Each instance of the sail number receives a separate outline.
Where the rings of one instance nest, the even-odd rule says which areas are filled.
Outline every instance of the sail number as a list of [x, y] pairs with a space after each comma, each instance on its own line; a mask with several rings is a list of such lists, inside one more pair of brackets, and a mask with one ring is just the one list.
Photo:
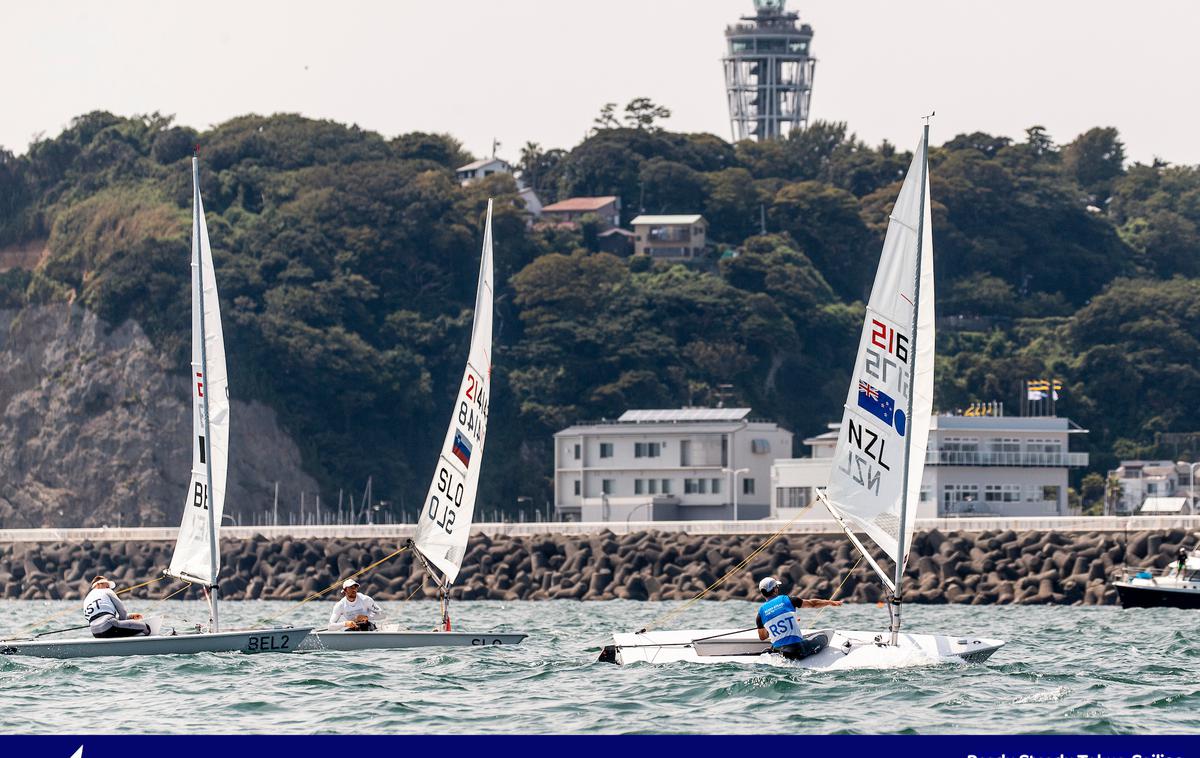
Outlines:
[[488, 403], [482, 381], [472, 373], [466, 374], [465, 399], [461, 400], [457, 417], [458, 423], [468, 431], [475, 441], [481, 441], [484, 435], [488, 410]]
[[208, 509], [207, 498], [207, 488], [202, 482], [196, 481], [193, 500], [193, 506], [204, 509]]
[[431, 496], [428, 511], [428, 517], [448, 534], [452, 533], [457, 508], [461, 507], [464, 491], [464, 485], [462, 481], [457, 481], [455, 476], [446, 466], [440, 466], [437, 481], [437, 491], [443, 494], [440, 498], [437, 494]]

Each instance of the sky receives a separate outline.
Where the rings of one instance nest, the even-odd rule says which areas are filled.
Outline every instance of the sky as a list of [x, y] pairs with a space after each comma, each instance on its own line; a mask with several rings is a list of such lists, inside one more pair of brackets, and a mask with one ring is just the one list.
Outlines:
[[[0, 111], [0, 146], [22, 154], [37, 135], [56, 136], [75, 115], [98, 109], [125, 115], [161, 112], [200, 130], [245, 113], [292, 112], [354, 124], [392, 136], [414, 130], [451, 133], [477, 156], [489, 155], [493, 139], [500, 140], [499, 156], [515, 159], [525, 141], [569, 149], [583, 138], [603, 104], [646, 96], [674, 111], [666, 128], [730, 136], [722, 69], [725, 25], [752, 12], [752, 0], [468, 0], [318, 3], [307, 0], [212, 0], [189, 4], [143, 0], [100, 2], [9, 2], [0, 7], [0, 27], [6, 30], [0, 65], [6, 73]], [[936, 109], [932, 139], [937, 145], [962, 132], [983, 131], [1020, 139], [1031, 124], [1043, 125], [1060, 144], [1093, 126], [1117, 126], [1131, 160], [1200, 164], [1200, 141], [1194, 137], [1200, 106], [1195, 76], [1200, 69], [1200, 3], [1183, 0], [1003, 0], [789, 0], [788, 6], [814, 27], [813, 52], [817, 59], [811, 117], [842, 122], [871, 145], [887, 139], [904, 148], [917, 144], [921, 116]]]

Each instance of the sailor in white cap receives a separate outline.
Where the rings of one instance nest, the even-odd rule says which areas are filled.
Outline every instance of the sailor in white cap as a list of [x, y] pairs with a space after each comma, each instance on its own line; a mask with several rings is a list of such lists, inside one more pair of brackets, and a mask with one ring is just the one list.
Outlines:
[[151, 629], [142, 619], [142, 614], [129, 614], [115, 591], [115, 582], [101, 575], [95, 577], [91, 584], [91, 590], [85, 598], [85, 613], [91, 633], [97, 638], [111, 638], [150, 635]]
[[371, 597], [358, 592], [359, 583], [352, 578], [344, 581], [342, 586], [343, 596], [336, 604], [331, 614], [329, 623], [331, 627], [343, 628], [349, 631], [373, 631], [377, 628], [373, 622], [383, 618], [384, 613]]
[[788, 659], [797, 660], [819, 652], [829, 643], [825, 634], [817, 634], [809, 638], [803, 636], [799, 627], [796, 611], [800, 608], [819, 608], [827, 606], [839, 606], [843, 603], [837, 600], [803, 599], [789, 596], [781, 592], [781, 583], [773, 577], [766, 577], [759, 582], [759, 589], [766, 601], [760, 606], [756, 621], [759, 638], [763, 640], [771, 639], [772, 651]]

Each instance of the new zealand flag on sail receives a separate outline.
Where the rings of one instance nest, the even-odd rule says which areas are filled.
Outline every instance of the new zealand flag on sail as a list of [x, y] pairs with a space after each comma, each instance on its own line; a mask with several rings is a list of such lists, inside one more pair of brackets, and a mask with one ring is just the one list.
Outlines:
[[905, 420], [903, 411], [898, 411], [895, 406], [895, 401], [890, 395], [860, 379], [858, 386], [858, 405], [890, 426], [894, 424], [898, 432], [903, 436], [905, 432]]
[[456, 429], [452, 449], [452, 453], [462, 462], [464, 466], [469, 466], [472, 447], [470, 443], [464, 436], [461, 431]]

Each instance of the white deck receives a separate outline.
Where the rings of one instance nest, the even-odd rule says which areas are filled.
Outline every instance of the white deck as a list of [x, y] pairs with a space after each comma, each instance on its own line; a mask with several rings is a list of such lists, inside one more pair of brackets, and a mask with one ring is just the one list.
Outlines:
[[304, 642], [301, 649], [307, 651], [323, 650], [336, 651], [346, 651], [380, 649], [404, 649], [438, 647], [490, 647], [519, 644], [529, 635], [518, 633], [414, 631], [394, 629], [381, 631], [353, 632], [334, 630], [316, 630]]
[[818, 669], [894, 668], [952, 663], [982, 662], [1006, 643], [1000, 640], [966, 636], [902, 633], [897, 647], [884, 644], [889, 638], [887, 631], [803, 630], [805, 637], [818, 633], [830, 635], [830, 644], [818, 653], [798, 661], [789, 661], [769, 652], [769, 643], [760, 641], [756, 631], [708, 629], [692, 630], [651, 631], [643, 634], [624, 633], [613, 635], [618, 664], [639, 662], [656, 664], [682, 662], [707, 664], [724, 663], [744, 663]]
[[204, 652], [238, 652], [249, 653], [294, 652], [309, 634], [311, 627], [281, 628], [203, 633], [109, 639], [77, 638], [54, 640], [0, 640], [0, 655], [18, 655], [49, 658], [75, 658], [82, 657], [193, 654]]

